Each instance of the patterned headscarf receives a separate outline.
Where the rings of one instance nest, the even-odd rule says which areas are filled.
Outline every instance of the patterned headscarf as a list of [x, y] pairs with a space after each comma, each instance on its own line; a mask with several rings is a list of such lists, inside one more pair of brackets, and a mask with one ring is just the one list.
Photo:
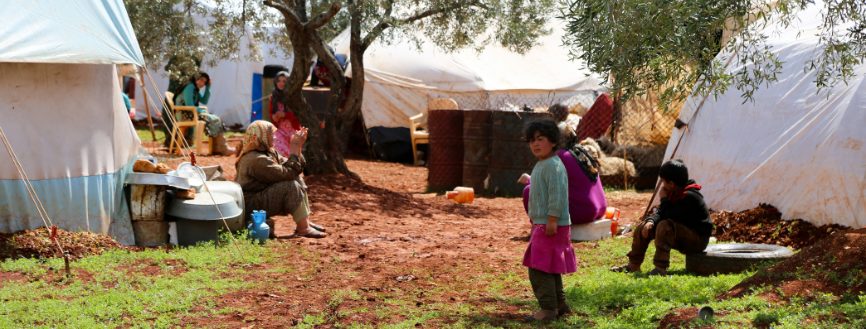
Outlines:
[[251, 123], [246, 130], [243, 143], [243, 148], [238, 158], [238, 162], [246, 154], [253, 151], [257, 151], [270, 154], [275, 152], [272, 144], [268, 142], [273, 140], [273, 134], [278, 130], [271, 122], [260, 120], [258, 120]]

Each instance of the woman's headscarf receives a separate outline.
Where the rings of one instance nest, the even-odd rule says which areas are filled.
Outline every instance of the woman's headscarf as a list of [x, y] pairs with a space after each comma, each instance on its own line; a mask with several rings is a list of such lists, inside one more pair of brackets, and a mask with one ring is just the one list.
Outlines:
[[268, 142], [273, 140], [273, 135], [277, 129], [271, 122], [260, 120], [258, 120], [251, 123], [246, 130], [244, 137], [242, 151], [238, 158], [238, 162], [246, 154], [253, 151], [257, 151], [270, 154], [276, 154], [273, 145]]
[[277, 88], [277, 83], [280, 77], [282, 76], [286, 78], [286, 84], [288, 84], [288, 80], [290, 75], [289, 72], [285, 71], [281, 71], [277, 73], [272, 82], [273, 82], [274, 88], [272, 92], [272, 100], [275, 101], [280, 100], [282, 95], [285, 93], [287, 88], [284, 88], [284, 90], [281, 90]]

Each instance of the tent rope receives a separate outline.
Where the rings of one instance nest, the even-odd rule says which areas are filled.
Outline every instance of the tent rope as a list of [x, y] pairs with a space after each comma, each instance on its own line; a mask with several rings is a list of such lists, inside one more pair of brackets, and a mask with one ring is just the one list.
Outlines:
[[22, 165], [6, 135], [4, 129], [0, 125], [0, 137], [9, 155], [16, 170], [23, 181], [26, 189], [31, 200], [34, 204], [36, 206], [37, 212], [42, 220], [45, 227], [55, 245], [62, 256], [66, 259], [67, 275], [69, 275], [68, 260], [68, 256], [59, 240], [55, 237], [51, 228], [54, 226], [47, 211], [39, 198], [37, 193], [25, 171], [23, 165]]

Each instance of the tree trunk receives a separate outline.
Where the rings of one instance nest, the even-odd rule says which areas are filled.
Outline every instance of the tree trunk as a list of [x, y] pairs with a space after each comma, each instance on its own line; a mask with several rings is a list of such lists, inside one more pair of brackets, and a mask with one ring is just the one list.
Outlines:
[[[340, 173], [352, 178], [360, 180], [360, 176], [350, 171], [346, 165], [344, 156], [345, 144], [338, 134], [338, 129], [347, 123], [342, 121], [341, 110], [346, 94], [346, 80], [343, 69], [329, 48], [326, 42], [314, 33], [310, 34], [311, 46], [327, 69], [331, 80], [330, 91], [325, 111], [319, 118], [324, 125], [321, 129], [325, 142], [321, 150], [315, 151], [324, 155], [326, 163], [323, 167], [327, 171], [321, 171], [317, 168], [310, 170], [310, 173], [324, 174], [333, 173]], [[316, 128], [321, 128], [318, 123]]]
[[612, 124], [610, 130], [610, 135], [612, 143], [618, 143], [618, 134], [621, 127], [623, 118], [622, 107], [623, 107], [622, 92], [619, 88], [614, 92], [613, 101], [613, 105]]
[[[325, 149], [327, 141], [319, 124], [320, 120], [313, 113], [302, 92], [303, 86], [310, 73], [310, 63], [312, 62], [313, 54], [309, 46], [301, 45], [309, 45], [311, 41], [309, 35], [306, 31], [294, 31], [289, 33], [293, 48], [294, 59], [292, 69], [286, 87], [289, 92], [285, 94], [285, 102], [294, 110], [303, 126], [309, 128], [309, 136], [303, 152], [307, 165], [307, 171], [312, 174], [323, 173], [336, 173], [337, 169], [330, 161]], [[288, 23], [287, 28], [291, 29]]]
[[348, 143], [354, 123], [360, 115], [363, 97], [363, 92], [365, 85], [365, 75], [363, 58], [366, 48], [360, 35], [360, 14], [353, 14], [350, 23], [350, 51], [349, 58], [351, 63], [352, 73], [352, 81], [343, 111], [340, 115], [340, 120], [342, 124], [339, 131], [342, 145], [348, 145]]

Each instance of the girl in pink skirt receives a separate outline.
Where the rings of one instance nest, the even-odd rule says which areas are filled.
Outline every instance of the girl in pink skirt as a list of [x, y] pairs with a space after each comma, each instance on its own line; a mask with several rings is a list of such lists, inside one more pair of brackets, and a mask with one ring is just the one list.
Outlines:
[[560, 133], [555, 123], [551, 119], [531, 122], [526, 128], [525, 135], [532, 153], [539, 159], [532, 171], [528, 212], [532, 225], [530, 241], [524, 256], [523, 264], [529, 268], [529, 278], [533, 291], [541, 309], [531, 317], [535, 320], [546, 322], [571, 312], [565, 298], [561, 274], [576, 272], [576, 260], [570, 239], [570, 222], [568, 202], [568, 178], [564, 165], [555, 152]]

